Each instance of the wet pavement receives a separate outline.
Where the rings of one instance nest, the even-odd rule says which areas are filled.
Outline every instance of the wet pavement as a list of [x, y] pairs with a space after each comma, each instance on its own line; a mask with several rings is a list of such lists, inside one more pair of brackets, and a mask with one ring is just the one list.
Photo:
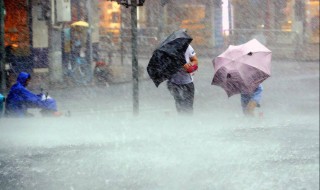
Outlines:
[[[228, 98], [223, 90], [210, 84], [213, 76], [213, 70], [210, 58], [200, 57], [200, 67], [195, 76], [196, 95], [194, 108], [195, 114], [191, 117], [178, 116], [175, 111], [174, 102], [166, 88], [165, 83], [156, 88], [151, 80], [140, 81], [140, 113], [137, 117], [132, 115], [132, 86], [131, 82], [105, 87], [90, 86], [78, 88], [51, 89], [49, 93], [58, 100], [60, 110], [65, 113], [71, 111], [71, 117], [51, 118], [44, 118], [39, 115], [31, 119], [1, 119], [0, 134], [0, 189], [46, 189], [50, 190], [61, 189], [74, 189], [151, 190], [183, 189], [190, 190], [220, 189], [241, 190], [288, 190], [312, 190], [319, 189], [319, 62], [273, 61], [272, 76], [264, 82], [264, 92], [260, 109], [256, 112], [263, 112], [263, 117], [247, 118], [242, 117], [239, 95]], [[38, 110], [33, 110], [36, 115]]]

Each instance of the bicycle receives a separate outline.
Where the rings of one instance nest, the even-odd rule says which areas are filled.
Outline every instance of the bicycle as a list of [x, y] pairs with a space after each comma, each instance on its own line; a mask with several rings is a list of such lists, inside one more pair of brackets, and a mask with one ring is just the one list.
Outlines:
[[73, 66], [71, 66], [71, 63], [68, 67], [68, 69], [73, 80], [76, 84], [85, 85], [91, 82], [93, 77], [93, 74], [91, 70], [91, 65], [89, 64], [88, 63], [84, 57], [77, 57]]
[[94, 81], [96, 85], [104, 85], [108, 86], [108, 84], [113, 82], [113, 72], [111, 68], [110, 69], [110, 65], [102, 61], [97, 61], [95, 65], [93, 73], [94, 77]]

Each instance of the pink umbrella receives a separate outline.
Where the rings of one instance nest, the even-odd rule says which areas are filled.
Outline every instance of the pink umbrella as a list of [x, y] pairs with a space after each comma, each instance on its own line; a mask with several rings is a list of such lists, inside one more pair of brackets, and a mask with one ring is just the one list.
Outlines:
[[271, 73], [271, 59], [272, 55], [271, 51], [254, 38], [248, 42], [244, 44], [236, 46], [230, 45], [227, 50], [213, 60], [214, 76], [212, 81], [212, 85], [216, 85], [222, 87], [226, 92], [229, 97], [233, 95], [242, 93], [245, 94], [249, 94], [253, 93], [260, 83], [261, 83], [269, 77]]

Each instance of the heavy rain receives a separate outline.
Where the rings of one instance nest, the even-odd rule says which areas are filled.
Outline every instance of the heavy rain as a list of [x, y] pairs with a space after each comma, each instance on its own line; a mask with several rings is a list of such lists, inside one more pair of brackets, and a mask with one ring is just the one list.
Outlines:
[[[196, 190], [314, 190], [319, 189], [319, 0], [127, 0], [0, 0], [0, 61], [1, 65], [0, 118], [0, 190], [55, 190], [59, 189], [78, 190], [96, 189], [125, 190]], [[183, 50], [190, 44], [196, 53], [189, 57], [192, 63], [196, 56], [198, 69], [191, 72], [194, 88], [193, 109], [188, 113], [181, 112], [176, 92], [168, 90], [168, 85], [176, 71], [166, 69], [177, 63], [173, 69], [181, 71], [185, 52], [180, 52], [174, 56], [163, 49], [174, 43], [167, 43], [170, 35], [177, 31], [182, 31], [192, 39]], [[232, 84], [240, 92], [228, 91], [229, 85], [216, 85], [214, 78], [222, 70], [215, 70], [226, 61], [233, 65], [248, 64], [266, 64], [250, 77], [247, 67], [240, 67], [238, 82], [257, 79], [254, 85], [263, 84], [262, 96], [254, 105], [253, 114], [247, 114], [246, 108], [242, 108], [241, 95], [249, 86], [241, 90], [237, 83]], [[18, 93], [14, 96], [9, 94], [25, 88], [37, 95], [39, 102], [30, 106], [30, 102], [21, 107], [10, 107], [13, 101], [19, 101], [25, 97]], [[240, 46], [254, 39], [258, 41], [238, 61], [224, 53], [228, 50]], [[16, 80], [21, 72], [28, 72], [32, 77], [27, 86]], [[160, 69], [148, 69], [154, 59]], [[225, 76], [228, 80], [234, 77], [232, 73]], [[253, 63], [244, 59], [256, 58]], [[10, 117], [10, 112], [18, 112]], [[155, 54], [162, 56], [153, 59]]]

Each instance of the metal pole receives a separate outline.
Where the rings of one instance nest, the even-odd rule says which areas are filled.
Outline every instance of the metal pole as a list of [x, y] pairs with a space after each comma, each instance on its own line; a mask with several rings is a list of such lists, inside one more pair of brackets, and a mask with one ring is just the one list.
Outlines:
[[158, 17], [158, 36], [157, 36], [159, 41], [161, 41], [163, 36], [163, 32], [164, 18], [164, 6], [159, 5], [158, 14], [159, 12]]
[[230, 36], [230, 32], [233, 28], [233, 24], [232, 9], [232, 5], [230, 1], [228, 1], [228, 19], [229, 27], [228, 25], [229, 30], [229, 34]]
[[124, 38], [123, 23], [124, 25], [123, 18], [124, 20], [123, 15], [123, 9], [124, 8], [120, 7], [120, 47], [121, 61], [121, 65], [124, 65]]
[[1, 75], [1, 91], [3, 94], [6, 90], [6, 83], [5, 66], [5, 49], [4, 40], [4, 18], [5, 14], [4, 13], [5, 9], [4, 8], [4, 4], [3, 0], [0, 0], [0, 57]]
[[134, 0], [130, 2], [132, 2], [131, 9], [131, 22], [132, 28], [131, 26], [132, 34], [132, 67], [133, 87], [133, 111], [134, 115], [138, 115], [139, 113], [139, 82], [138, 75], [139, 77], [138, 69], [137, 50], [137, 1]]
[[270, 21], [271, 17], [270, 13], [271, 9], [269, 8], [271, 8], [271, 4], [270, 0], [267, 0], [266, 5], [266, 15], [265, 20], [266, 18], [265, 23], [265, 28], [268, 30], [272, 29], [271, 28]]
[[49, 20], [48, 22], [47, 20], [48, 26], [48, 59], [49, 63], [48, 67], [49, 71], [49, 84], [53, 81], [54, 69], [53, 65], [54, 61], [53, 51], [54, 51], [53, 45], [54, 41], [53, 36], [53, 30], [51, 22], [51, 20]]
[[91, 72], [91, 67], [93, 58], [92, 56], [93, 52], [92, 41], [92, 35], [93, 27], [92, 27], [93, 25], [92, 18], [91, 14], [92, 8], [91, 0], [87, 0], [87, 17], [89, 26], [88, 33], [89, 52], [87, 53], [89, 54], [88, 61], [90, 70]]

